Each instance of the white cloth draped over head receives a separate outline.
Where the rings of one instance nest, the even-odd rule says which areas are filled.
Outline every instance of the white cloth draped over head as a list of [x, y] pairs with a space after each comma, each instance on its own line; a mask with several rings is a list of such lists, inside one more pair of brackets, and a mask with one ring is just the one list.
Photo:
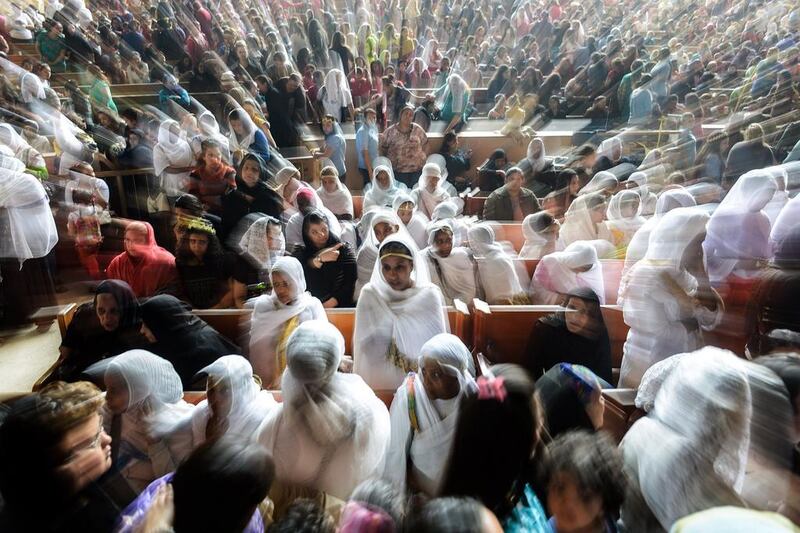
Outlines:
[[306, 185], [301, 185], [295, 193], [291, 201], [294, 206], [296, 211], [289, 219], [286, 226], [286, 241], [289, 246], [295, 246], [304, 244], [302, 232], [303, 221], [305, 214], [299, 211], [298, 205], [296, 200], [297, 196], [297, 192], [304, 189], [310, 191], [311, 199], [311, 207], [323, 213], [328, 223], [329, 232], [338, 238], [342, 238], [343, 230], [341, 224], [333, 213], [329, 209], [325, 207], [314, 189]]
[[437, 205], [430, 218], [431, 222], [448, 221], [454, 231], [454, 245], [461, 246], [466, 243], [468, 226], [462, 219], [458, 218], [463, 208], [463, 200], [451, 197]]
[[81, 157], [84, 147], [83, 142], [77, 137], [81, 130], [61, 113], [56, 112], [51, 116], [54, 124], [53, 131], [56, 143], [62, 152], [60, 156], [59, 169], [58, 171], [59, 175], [65, 175], [75, 162], [82, 161]]
[[230, 122], [230, 115], [228, 120], [229, 124], [229, 147], [231, 152], [235, 152], [239, 150], [247, 152], [254, 141], [257, 127], [247, 112], [242, 108], [237, 108], [238, 112], [236, 115], [244, 131], [241, 135], [237, 134]]
[[0, 124], [0, 145], [4, 145], [11, 149], [15, 157], [21, 160], [25, 166], [45, 168], [46, 164], [44, 158], [27, 143], [10, 124]]
[[354, 488], [364, 480], [378, 476], [383, 471], [385, 455], [390, 436], [390, 421], [385, 406], [358, 375], [337, 372], [344, 350], [344, 340], [340, 332], [330, 323], [318, 321], [309, 321], [299, 325], [290, 338], [287, 350], [287, 367], [282, 380], [283, 401], [275, 411], [275, 415], [267, 419], [261, 427], [259, 440], [275, 458], [276, 478], [281, 481], [323, 491], [343, 500], [347, 499]]
[[340, 69], [334, 68], [326, 74], [323, 87], [324, 91], [320, 89], [320, 95], [325, 113], [334, 116], [337, 122], [341, 119], [341, 108], [352, 106], [353, 102], [351, 93], [348, 82], [346, 77]]
[[793, 198], [784, 206], [771, 229], [770, 240], [772, 246], [774, 250], [790, 232], [793, 227], [800, 221], [800, 195]]
[[617, 177], [613, 173], [606, 171], [601, 171], [596, 173], [586, 185], [580, 189], [578, 196], [599, 193], [608, 196], [616, 190], [619, 182]]
[[18, 260], [21, 266], [25, 260], [45, 257], [58, 242], [58, 233], [46, 191], [40, 182], [34, 177], [24, 172], [24, 165], [13, 157], [1, 157], [4, 161], [16, 162], [16, 170], [0, 167], [0, 227], [3, 227], [3, 237], [0, 241], [0, 258]]
[[[548, 243], [548, 239], [542, 235], [550, 226], [541, 227], [549, 221], [553, 224], [560, 225], [547, 211], [540, 211], [526, 216], [522, 223], [522, 232], [525, 239], [524, 243], [519, 252], [519, 259], [541, 259], [543, 255], [543, 251]], [[557, 242], [555, 251], [562, 249], [560, 241]]]
[[362, 288], [371, 280], [372, 274], [375, 267], [378, 255], [378, 248], [380, 244], [376, 235], [375, 229], [378, 224], [385, 223], [396, 228], [396, 232], [402, 232], [410, 238], [405, 226], [393, 210], [385, 208], [379, 208], [370, 212], [369, 230], [363, 243], [357, 254], [357, 279], [354, 294], [354, 299], [357, 300]]
[[602, 239], [611, 241], [611, 235], [604, 223], [594, 223], [590, 215], [592, 210], [605, 209], [605, 198], [599, 194], [588, 194], [580, 196], [572, 202], [565, 214], [564, 222], [561, 227], [559, 239], [565, 247], [576, 241]]
[[212, 139], [217, 141], [220, 145], [223, 159], [228, 163], [232, 164], [229, 138], [222, 134], [217, 120], [209, 110], [204, 110], [197, 115], [197, 122], [204, 139]]
[[615, 161], [613, 152], [618, 151], [618, 157], [621, 156], [623, 148], [623, 141], [617, 135], [601, 142], [597, 150], [597, 157], [606, 157], [613, 162]]
[[771, 225], [774, 225], [779, 214], [789, 200], [788, 194], [786, 190], [788, 179], [788, 173], [785, 165], [781, 165], [767, 168], [765, 170], [770, 172], [776, 184], [777, 188], [772, 198], [763, 209], [770, 221]]
[[[418, 183], [411, 193], [417, 200], [417, 206], [423, 214], [429, 218], [433, 218], [433, 212], [438, 205], [451, 197], [450, 195], [442, 185], [444, 180], [441, 174], [439, 167], [434, 163], [427, 163], [423, 168]], [[430, 190], [427, 181], [428, 176], [437, 176], [436, 182]]]
[[[386, 466], [383, 477], [405, 494], [407, 475], [412, 476], [417, 486], [430, 497], [437, 497], [449, 456], [458, 417], [458, 406], [462, 396], [474, 382], [474, 366], [470, 351], [459, 338], [451, 334], [441, 333], [432, 338], [423, 345], [418, 366], [423, 367], [426, 361], [435, 361], [445, 374], [457, 378], [460, 392], [454, 397], [446, 400], [431, 398], [425, 388], [421, 373], [410, 374], [398, 388], [390, 409], [391, 425], [391, 439], [386, 458]], [[410, 421], [409, 380], [413, 380], [413, 406], [418, 428], [412, 429]]]
[[[372, 185], [370, 189], [365, 193], [363, 203], [363, 211], [366, 211], [373, 207], [390, 207], [393, 203], [394, 197], [402, 191], [395, 179], [391, 165], [376, 164], [377, 165], [373, 168]], [[378, 183], [376, 178], [380, 172], [386, 172], [390, 181], [386, 188], [382, 188]]]
[[255, 372], [264, 379], [275, 366], [274, 361], [279, 341], [291, 319], [298, 317], [301, 322], [312, 320], [328, 320], [320, 301], [307, 292], [306, 282], [302, 266], [298, 260], [290, 256], [278, 257], [270, 271], [271, 278], [278, 272], [292, 285], [293, 300], [288, 304], [283, 304], [274, 292], [257, 297], [254, 302], [250, 330], [250, 347], [249, 356]]
[[656, 195], [652, 192], [651, 192], [648, 184], [649, 180], [649, 172], [638, 171], [631, 174], [628, 178], [627, 182], [636, 186], [627, 188], [636, 192], [639, 194], [641, 201], [641, 216], [649, 216], [654, 213], [657, 201]]
[[520, 282], [514, 263], [513, 258], [508, 255], [500, 244], [495, 241], [495, 233], [489, 225], [479, 224], [471, 227], [468, 231], [468, 240], [478, 266], [479, 278], [487, 303], [492, 304], [510, 304], [515, 297], [525, 294]]
[[452, 306], [453, 300], [458, 299], [465, 303], [471, 302], [475, 297], [479, 296], [478, 287], [476, 281], [476, 264], [473, 262], [470, 249], [457, 245], [454, 239], [450, 254], [445, 258], [437, 253], [435, 243], [436, 234], [442, 230], [449, 231], [453, 236], [455, 232], [450, 219], [429, 224], [428, 229], [428, 247], [423, 250], [423, 254], [430, 263], [430, 272], [432, 280], [440, 289], [447, 304]]
[[[551, 253], [543, 257], [538, 264], [532, 278], [531, 289], [534, 303], [540, 305], [561, 305], [566, 294], [580, 287], [587, 287], [592, 289], [597, 296], [600, 304], [605, 304], [605, 289], [603, 277], [603, 268], [598, 258], [597, 252], [592, 243], [584, 241], [577, 241], [568, 246], [564, 251]], [[578, 271], [587, 267], [591, 267], [585, 271]]]
[[770, 172], [764, 168], [748, 172], [740, 177], [714, 212], [708, 224], [708, 234], [704, 242], [704, 248], [708, 264], [709, 276], [712, 282], [724, 281], [733, 271], [742, 277], [753, 277], [758, 271], [752, 262], [767, 260], [771, 255], [769, 240], [771, 227], [769, 219], [763, 210], [778, 189]]
[[539, 172], [544, 169], [546, 162], [546, 153], [543, 141], [538, 137], [534, 137], [529, 143], [527, 148], [526, 157], [530, 164], [534, 172]]
[[[611, 231], [614, 242], [617, 246], [622, 247], [627, 245], [633, 237], [637, 230], [643, 226], [646, 221], [641, 215], [643, 206], [641, 198], [636, 191], [628, 190], [624, 190], [617, 193], [612, 197], [607, 210], [607, 215], [606, 226]], [[633, 214], [623, 213], [623, 208], [634, 203], [638, 204], [636, 210]]]
[[168, 193], [174, 195], [187, 190], [190, 171], [176, 173], [166, 172], [167, 167], [193, 167], [195, 163], [193, 152], [188, 142], [170, 130], [173, 126], [180, 131], [178, 123], [173, 120], [164, 120], [161, 124], [158, 131], [158, 141], [153, 150], [153, 162], [155, 174], [162, 177], [162, 185]]
[[462, 77], [457, 74], [451, 74], [447, 79], [446, 83], [437, 93], [441, 94], [441, 98], [437, 98], [437, 108], [441, 109], [449, 96], [452, 96], [452, 114], [457, 115], [464, 113], [464, 96], [465, 92], [469, 91], [469, 87]]
[[720, 349], [708, 348], [696, 357], [691, 355], [681, 358], [666, 378], [656, 396], [653, 410], [630, 429], [620, 445], [627, 474], [632, 483], [633, 498], [626, 498], [620, 517], [631, 531], [651, 531], [658, 525], [667, 531], [678, 518], [709, 508], [726, 505], [744, 506], [738, 492], [742, 487], [750, 442], [750, 425], [752, 414], [752, 397], [750, 385], [741, 364], [733, 354]]
[[[435, 163], [440, 170], [442, 175], [441, 185], [451, 196], [460, 201], [458, 197], [458, 193], [453, 184], [446, 180], [449, 175], [446, 164], [446, 161], [443, 155], [436, 153], [429, 155], [426, 160], [426, 163]], [[459, 209], [463, 208], [463, 204]]]
[[416, 201], [411, 195], [401, 190], [394, 198], [392, 205], [392, 210], [397, 213], [401, 206], [406, 203], [411, 203], [414, 209], [413, 214], [406, 227], [418, 248], [423, 249], [427, 244], [427, 232], [428, 218], [417, 210]]
[[336, 190], [329, 193], [322, 184], [316, 191], [323, 205], [335, 215], [339, 216], [346, 215], [354, 216], [354, 212], [352, 196], [347, 187], [342, 183], [341, 179], [336, 179]]
[[694, 296], [698, 286], [698, 280], [686, 270], [683, 261], [686, 250], [705, 230], [709, 215], [697, 207], [675, 208], [662, 216], [652, 233], [645, 257], [632, 268], [626, 277], [626, 291], [623, 295], [623, 318], [630, 328], [624, 348], [620, 379], [620, 383], [628, 387], [636, 387], [645, 371], [655, 363], [675, 354], [694, 350], [704, 345], [700, 329], [711, 329], [719, 319], [720, 308], [713, 312], [701, 304], [690, 306], [680, 305], [665, 281], [669, 279], [689, 296]]
[[[381, 244], [370, 282], [363, 287], [356, 308], [354, 339], [354, 372], [362, 377], [374, 389], [395, 389], [401, 382], [407, 372], [396, 365], [414, 368], [422, 345], [436, 334], [447, 332], [449, 327], [441, 291], [431, 283], [427, 263], [408, 235], [399, 233], [388, 236]], [[404, 290], [395, 290], [384, 280], [380, 260], [380, 250], [392, 243], [404, 245], [413, 256], [412, 286]], [[398, 360], [393, 361], [388, 357], [393, 353], [392, 346], [396, 348]]]
[[283, 256], [285, 249], [285, 240], [282, 232], [274, 237], [276, 247], [270, 248], [267, 237], [269, 233], [269, 226], [274, 225], [280, 227], [281, 225], [277, 219], [269, 216], [264, 216], [254, 221], [243, 234], [238, 244], [242, 254], [252, 263], [260, 269], [270, 269], [277, 258]]
[[40, 100], [44, 101], [47, 97], [44, 83], [38, 75], [32, 72], [22, 71], [20, 77], [20, 95], [24, 103], [31, 104], [36, 100]]

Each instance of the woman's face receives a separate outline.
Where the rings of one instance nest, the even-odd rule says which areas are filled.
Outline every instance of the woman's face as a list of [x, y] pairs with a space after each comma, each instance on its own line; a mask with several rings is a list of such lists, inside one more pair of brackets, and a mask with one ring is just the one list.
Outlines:
[[412, 285], [411, 275], [413, 270], [413, 262], [405, 258], [394, 256], [389, 256], [381, 259], [381, 271], [384, 279], [393, 290], [401, 291], [410, 288]]
[[577, 484], [571, 474], [564, 472], [557, 472], [548, 486], [547, 499], [548, 508], [558, 524], [559, 531], [569, 532], [576, 531], [588, 531], [596, 521], [600, 520], [603, 512], [601, 495], [593, 494], [588, 500], [579, 492]]
[[382, 243], [385, 239], [387, 237], [397, 232], [400, 229], [395, 225], [390, 224], [387, 222], [380, 222], [374, 226], [373, 230], [378, 244]]
[[137, 230], [128, 230], [125, 234], [124, 241], [125, 251], [131, 256], [135, 258], [140, 257], [146, 245], [147, 239], [146, 235]]
[[406, 108], [401, 111], [400, 116], [400, 123], [403, 127], [407, 127], [411, 124], [413, 117], [413, 112], [410, 108]]
[[453, 246], [453, 235], [448, 231], [439, 230], [435, 235], [433, 244], [435, 250], [440, 257], [446, 258], [451, 254]]
[[497, 169], [501, 169], [505, 167], [507, 163], [507, 159], [504, 157], [500, 157], [496, 159], [495, 160], [495, 166]]
[[140, 329], [140, 333], [152, 344], [158, 342], [156, 337], [147, 325], [143, 322]]
[[214, 384], [209, 377], [207, 388], [207, 395], [208, 405], [214, 417], [219, 418], [226, 417], [230, 412], [232, 406], [230, 385], [224, 380], [218, 380]]
[[112, 332], [118, 329], [121, 311], [115, 298], [112, 294], [106, 293], [101, 293], [96, 295], [95, 309], [98, 319], [102, 328], [106, 331]]
[[576, 175], [570, 179], [569, 188], [569, 194], [576, 197], [580, 189], [580, 178]]
[[607, 204], [603, 203], [589, 210], [590, 216], [592, 222], [596, 224], [603, 222], [606, 218], [606, 205]]
[[310, 223], [307, 229], [307, 236], [313, 245], [318, 249], [323, 247], [327, 244], [329, 232], [326, 224], [322, 223]]
[[399, 206], [396, 213], [404, 225], [408, 225], [411, 220], [413, 216], [414, 208], [414, 204], [411, 202], [405, 202]]
[[576, 297], [573, 297], [567, 302], [565, 316], [566, 327], [571, 333], [587, 337], [593, 338], [596, 334], [599, 325], [593, 313], [592, 304]]
[[127, 410], [129, 401], [129, 393], [127, 385], [124, 379], [118, 374], [114, 373], [110, 373], [105, 377], [106, 393], [106, 403], [110, 411], [115, 414], [122, 414]]
[[457, 396], [460, 391], [460, 385], [457, 377], [453, 375], [444, 368], [436, 361], [432, 359], [425, 359], [420, 370], [422, 375], [423, 383], [425, 390], [430, 398], [434, 400], [448, 400]]
[[622, 217], [626, 218], [630, 218], [635, 217], [637, 213], [639, 208], [640, 200], [638, 196], [635, 197], [631, 196], [631, 198], [621, 202], [620, 207], [620, 212]]
[[289, 305], [294, 301], [296, 289], [291, 278], [280, 272], [273, 272], [271, 277], [272, 281], [273, 290], [280, 303], [284, 305]]
[[237, 135], [241, 135], [240, 136], [245, 134], [245, 129], [243, 124], [241, 120], [231, 119], [230, 122], [231, 127]]
[[203, 153], [203, 157], [206, 167], [212, 170], [215, 170], [221, 167], [222, 161], [222, 157], [221, 150], [217, 147], [212, 146], [205, 149]]
[[247, 159], [242, 166], [241, 173], [242, 180], [250, 187], [254, 187], [260, 179], [260, 167], [257, 161], [253, 159]]
[[438, 184], [440, 178], [435, 175], [429, 175], [425, 177], [425, 181], [427, 191], [433, 192], [436, 188]]
[[269, 224], [267, 232], [267, 245], [270, 250], [282, 250], [283, 246], [282, 231], [280, 226], [276, 224]]
[[560, 224], [556, 221], [548, 227], [542, 234], [542, 235], [548, 242], [552, 243], [557, 241], [560, 233]]
[[104, 113], [99, 113], [98, 116], [100, 123], [102, 126], [107, 128], [111, 127], [111, 120], [109, 116]]
[[326, 192], [330, 194], [336, 192], [338, 188], [338, 179], [336, 176], [326, 175], [321, 177], [322, 184]]
[[333, 131], [333, 125], [332, 121], [328, 120], [323, 120], [322, 123], [322, 127], [325, 134], [331, 134]]
[[208, 249], [209, 243], [209, 239], [207, 235], [196, 233], [191, 233], [188, 238], [188, 245], [191, 252], [198, 261], [202, 261]]
[[385, 171], [382, 170], [377, 173], [376, 177], [376, 181], [379, 187], [384, 190], [388, 189], [390, 185], [391, 180], [389, 174]]

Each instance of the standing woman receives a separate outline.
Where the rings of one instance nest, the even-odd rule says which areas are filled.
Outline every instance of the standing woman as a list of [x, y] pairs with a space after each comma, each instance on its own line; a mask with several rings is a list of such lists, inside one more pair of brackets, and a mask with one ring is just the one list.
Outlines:
[[346, 181], [346, 142], [341, 128], [334, 115], [326, 114], [322, 119], [322, 127], [325, 138], [323, 148], [312, 153], [316, 159], [328, 159], [333, 164], [342, 180]]
[[326, 73], [324, 84], [318, 94], [317, 98], [321, 102], [325, 114], [333, 116], [337, 122], [343, 123], [355, 116], [352, 95], [348, 84], [348, 80], [341, 70], [335, 68]]
[[491, 305], [529, 304], [529, 299], [520, 282], [513, 260], [506, 253], [502, 246], [495, 241], [495, 234], [491, 227], [485, 224], [478, 224], [468, 229], [468, 240], [478, 266], [479, 279], [487, 302]]
[[310, 320], [328, 321], [324, 309], [319, 300], [306, 291], [306, 283], [302, 266], [295, 257], [282, 257], [277, 259], [270, 272], [272, 293], [259, 296], [254, 300], [250, 331], [249, 358], [253, 366], [253, 370], [267, 389], [279, 388], [281, 377], [286, 366], [286, 353], [289, 337], [301, 323]]
[[293, 255], [302, 263], [309, 292], [321, 301], [324, 308], [353, 307], [353, 292], [357, 276], [356, 259], [350, 247], [331, 232], [326, 215], [321, 212], [314, 210], [304, 216], [302, 227], [303, 246], [298, 246]]
[[190, 182], [190, 175], [196, 163], [192, 149], [188, 142], [181, 137], [181, 128], [175, 120], [164, 120], [158, 128], [158, 141], [153, 150], [153, 165], [155, 173], [161, 177], [161, 186], [169, 197], [176, 197], [183, 193], [188, 191]]
[[426, 261], [408, 236], [399, 233], [385, 238], [379, 249], [378, 258], [370, 282], [362, 289], [356, 309], [354, 340], [354, 372], [362, 377], [374, 389], [392, 389], [399, 386], [408, 371], [417, 369], [417, 358], [424, 343], [437, 334], [447, 332], [448, 324], [442, 295], [438, 288], [430, 282]]
[[423, 129], [413, 121], [414, 107], [407, 104], [400, 112], [399, 119], [397, 123], [390, 126], [381, 134], [380, 141], [381, 154], [389, 158], [398, 180], [410, 188], [414, 186], [420, 175], [427, 158], [425, 149], [428, 139]]
[[411, 372], [397, 390], [390, 409], [391, 425], [391, 438], [387, 453], [384, 477], [397, 487], [400, 493], [421, 491], [430, 497], [438, 495], [439, 489], [449, 457], [458, 414], [458, 406], [461, 398], [474, 382], [472, 357], [469, 350], [459, 338], [442, 332], [423, 344], [418, 363], [419, 373]]

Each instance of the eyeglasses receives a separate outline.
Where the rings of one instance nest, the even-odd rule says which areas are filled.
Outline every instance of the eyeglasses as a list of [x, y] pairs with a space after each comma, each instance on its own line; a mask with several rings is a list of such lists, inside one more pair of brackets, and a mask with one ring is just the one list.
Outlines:
[[98, 432], [92, 440], [86, 444], [72, 449], [65, 463], [66, 464], [73, 462], [83, 452], [97, 448], [99, 445], [102, 437], [105, 432], [102, 422], [102, 416], [98, 414], [100, 421]]

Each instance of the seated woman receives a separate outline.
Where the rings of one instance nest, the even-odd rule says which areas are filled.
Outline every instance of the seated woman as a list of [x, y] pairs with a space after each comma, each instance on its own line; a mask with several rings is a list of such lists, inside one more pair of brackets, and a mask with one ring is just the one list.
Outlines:
[[567, 432], [579, 429], [594, 432], [602, 427], [605, 402], [602, 396], [603, 383], [593, 372], [584, 366], [565, 363], [559, 363], [536, 380], [536, 388], [545, 418], [547, 434], [553, 439]]
[[222, 356], [241, 353], [239, 347], [234, 344], [192, 313], [186, 305], [171, 295], [161, 295], [150, 298], [140, 306], [143, 325], [140, 330], [150, 343], [149, 350], [171, 362], [185, 389], [191, 391], [192, 381], [198, 371]]
[[558, 241], [560, 228], [559, 221], [546, 211], [541, 211], [526, 216], [522, 223], [522, 231], [525, 241], [519, 253], [519, 259], [533, 259], [538, 260], [560, 249], [560, 245]]
[[559, 239], [565, 248], [574, 242], [581, 240], [588, 241], [600, 239], [612, 242], [611, 234], [604, 222], [606, 218], [607, 203], [603, 194], [593, 194], [579, 195], [566, 211], [564, 220], [561, 226]]
[[330, 231], [328, 219], [324, 214], [318, 211], [313, 211], [303, 217], [302, 232], [303, 245], [296, 248], [293, 254], [302, 264], [309, 292], [321, 301], [324, 308], [341, 307], [352, 307], [354, 289], [357, 276], [356, 259], [350, 247]]
[[425, 248], [427, 242], [427, 229], [428, 219], [416, 209], [416, 202], [409, 194], [402, 192], [395, 197], [392, 205], [392, 209], [401, 221], [419, 249]]
[[264, 160], [256, 154], [249, 153], [244, 156], [235, 179], [236, 187], [229, 190], [222, 199], [222, 220], [226, 235], [232, 231], [243, 217], [250, 213], [261, 213], [279, 219], [283, 210], [283, 201], [279, 194], [268, 186], [269, 175]]
[[613, 383], [610, 341], [597, 296], [590, 288], [577, 288], [569, 292], [565, 304], [567, 311], [555, 313], [539, 319], [531, 331], [525, 353], [527, 357], [526, 368], [535, 380], [549, 369], [559, 363], [579, 364], [588, 368], [608, 383]]
[[481, 224], [471, 227], [468, 231], [468, 241], [478, 267], [479, 282], [487, 303], [495, 305], [528, 304], [529, 299], [520, 282], [517, 271], [512, 258], [507, 254], [502, 246], [496, 242], [494, 232], [491, 227], [485, 224]]
[[369, 219], [369, 231], [356, 256], [357, 268], [357, 280], [355, 285], [354, 300], [357, 301], [362, 288], [370, 281], [378, 255], [378, 248], [385, 238], [402, 230], [406, 234], [405, 227], [394, 212], [385, 208], [379, 208], [368, 213]]
[[182, 400], [181, 380], [169, 362], [146, 350], [131, 350], [88, 368], [88, 373], [102, 378], [106, 391], [106, 408], [104, 414], [104, 425], [113, 442], [111, 458], [114, 466], [135, 492], [140, 492], [153, 480], [175, 470], [180, 459], [179, 450], [170, 447], [166, 437], [182, 419], [188, 416], [194, 406]]
[[458, 415], [458, 402], [474, 382], [472, 357], [469, 350], [457, 336], [443, 333], [432, 338], [422, 346], [418, 363], [419, 373], [411, 372], [397, 390], [390, 409], [391, 423], [391, 439], [387, 453], [384, 477], [403, 494], [407, 486], [410, 492], [420, 491], [431, 497], [436, 497], [447, 464]]
[[380, 164], [375, 166], [372, 177], [372, 186], [365, 192], [362, 209], [365, 212], [374, 207], [391, 207], [396, 196], [404, 191], [404, 187], [396, 181], [390, 164]]
[[466, 174], [470, 169], [471, 163], [472, 149], [461, 149], [459, 137], [455, 132], [451, 131], [445, 135], [439, 153], [444, 157], [448, 179], [459, 193], [471, 186], [471, 180]]
[[286, 235], [287, 243], [290, 248], [302, 244], [303, 240], [302, 231], [303, 222], [305, 215], [313, 211], [319, 212], [324, 214], [328, 223], [328, 226], [332, 233], [339, 238], [343, 237], [343, 228], [337, 217], [328, 209], [324, 205], [314, 189], [307, 185], [303, 184], [297, 190], [293, 196], [291, 201], [296, 211], [289, 218], [286, 227]]
[[447, 125], [444, 131], [445, 134], [453, 131], [457, 131], [464, 127], [472, 111], [470, 104], [471, 90], [463, 79], [458, 74], [451, 74], [447, 79], [447, 83], [438, 88], [432, 95], [437, 101], [437, 106], [440, 110], [439, 119], [445, 122]]
[[130, 286], [137, 298], [149, 297], [164, 291], [174, 286], [177, 275], [174, 256], [156, 243], [153, 227], [149, 223], [136, 221], [129, 223], [125, 230], [125, 251], [113, 258], [106, 271], [107, 278], [125, 281]]
[[201, 153], [198, 164], [190, 175], [189, 187], [188, 192], [196, 195], [202, 203], [206, 205], [209, 211], [216, 214], [222, 214], [222, 197], [230, 190], [236, 188], [236, 173], [234, 169], [226, 164], [222, 158], [222, 147], [219, 142], [213, 139], [206, 139], [201, 142]]
[[302, 266], [295, 257], [282, 257], [277, 259], [271, 269], [271, 277], [272, 293], [259, 296], [253, 303], [253, 313], [250, 325], [249, 356], [254, 371], [267, 389], [280, 388], [280, 379], [286, 366], [286, 356], [287, 342], [292, 332], [303, 322], [310, 320], [328, 320], [321, 302], [306, 291], [306, 283]]
[[129, 350], [145, 346], [148, 342], [140, 333], [139, 305], [131, 288], [127, 283], [117, 280], [106, 280], [97, 285], [93, 302], [88, 302], [79, 306], [72, 318], [60, 347], [59, 365], [53, 376], [53, 380], [76, 381], [84, 370], [96, 362]]
[[558, 171], [554, 170], [553, 162], [546, 159], [546, 154], [544, 144], [541, 138], [535, 137], [529, 142], [525, 158], [517, 162], [516, 166], [519, 167], [523, 174], [523, 187], [532, 191], [538, 198], [542, 198], [560, 187], [557, 186]]
[[466, 221], [458, 216], [463, 211], [463, 201], [459, 198], [452, 198], [451, 198], [437, 205], [430, 219], [432, 223], [443, 221], [447, 221], [451, 226], [454, 232], [454, 244], [460, 246], [467, 246], [467, 237], [468, 225]]
[[421, 213], [429, 218], [432, 218], [433, 213], [437, 206], [451, 197], [442, 185], [444, 181], [440, 167], [434, 163], [427, 163], [423, 168], [417, 185], [411, 192], [411, 196], [415, 198]]
[[327, 166], [322, 169], [320, 176], [322, 184], [316, 191], [324, 207], [331, 211], [340, 221], [344, 220], [349, 221], [353, 220], [354, 214], [353, 200], [350, 192], [342, 182], [336, 168], [332, 166]]
[[237, 308], [243, 308], [246, 301], [262, 294], [267, 293], [271, 290], [270, 273], [271, 268], [278, 258], [286, 255], [285, 242], [280, 221], [270, 216], [262, 216], [254, 213], [246, 217], [241, 225], [246, 225], [250, 222], [238, 243], [239, 255], [233, 270], [233, 291], [234, 303]]
[[595, 293], [600, 304], [605, 304], [605, 289], [602, 266], [599, 260], [596, 248], [589, 242], [579, 241], [570, 245], [563, 252], [555, 252], [543, 257], [537, 265], [532, 278], [530, 289], [533, 303], [537, 305], [562, 305], [567, 294], [580, 287], [588, 287]]
[[479, 293], [477, 265], [473, 259], [469, 248], [454, 245], [454, 231], [450, 221], [440, 221], [429, 225], [428, 231], [428, 247], [422, 250], [423, 255], [429, 263], [428, 267], [432, 282], [439, 287], [445, 300], [446, 305], [453, 305], [453, 300], [458, 299], [465, 303], [470, 303]]
[[283, 401], [261, 427], [259, 440], [276, 460], [276, 477], [279, 481], [308, 489], [322, 491], [345, 501], [355, 487], [364, 480], [380, 475], [384, 466], [384, 459], [390, 436], [390, 420], [385, 406], [359, 376], [337, 372], [344, 353], [344, 340], [340, 332], [328, 322], [308, 321], [299, 326], [289, 339], [286, 353], [287, 367], [282, 379]]
[[408, 371], [417, 370], [417, 358], [424, 343], [437, 334], [448, 332], [448, 323], [441, 292], [430, 280], [426, 261], [407, 235], [395, 234], [385, 238], [379, 249], [378, 258], [369, 283], [362, 289], [356, 309], [354, 339], [354, 372], [360, 375], [374, 389], [397, 388]]
[[643, 226], [646, 221], [641, 215], [642, 206], [639, 194], [631, 190], [625, 190], [617, 193], [612, 197], [608, 207], [606, 225], [611, 235], [611, 242], [616, 248], [615, 258], [620, 259], [624, 258], [628, 246], [637, 230]]
[[247, 113], [242, 109], [234, 109], [228, 116], [230, 133], [229, 137], [231, 154], [233, 159], [232, 163], [239, 164], [247, 153], [252, 153], [259, 156], [267, 164], [272, 158], [270, 151], [269, 143], [264, 132], [257, 127]]
[[195, 309], [222, 309], [231, 307], [235, 304], [231, 285], [232, 263], [223, 251], [213, 228], [201, 219], [195, 219], [188, 223], [178, 243], [176, 254], [176, 267], [178, 274], [178, 294]]

